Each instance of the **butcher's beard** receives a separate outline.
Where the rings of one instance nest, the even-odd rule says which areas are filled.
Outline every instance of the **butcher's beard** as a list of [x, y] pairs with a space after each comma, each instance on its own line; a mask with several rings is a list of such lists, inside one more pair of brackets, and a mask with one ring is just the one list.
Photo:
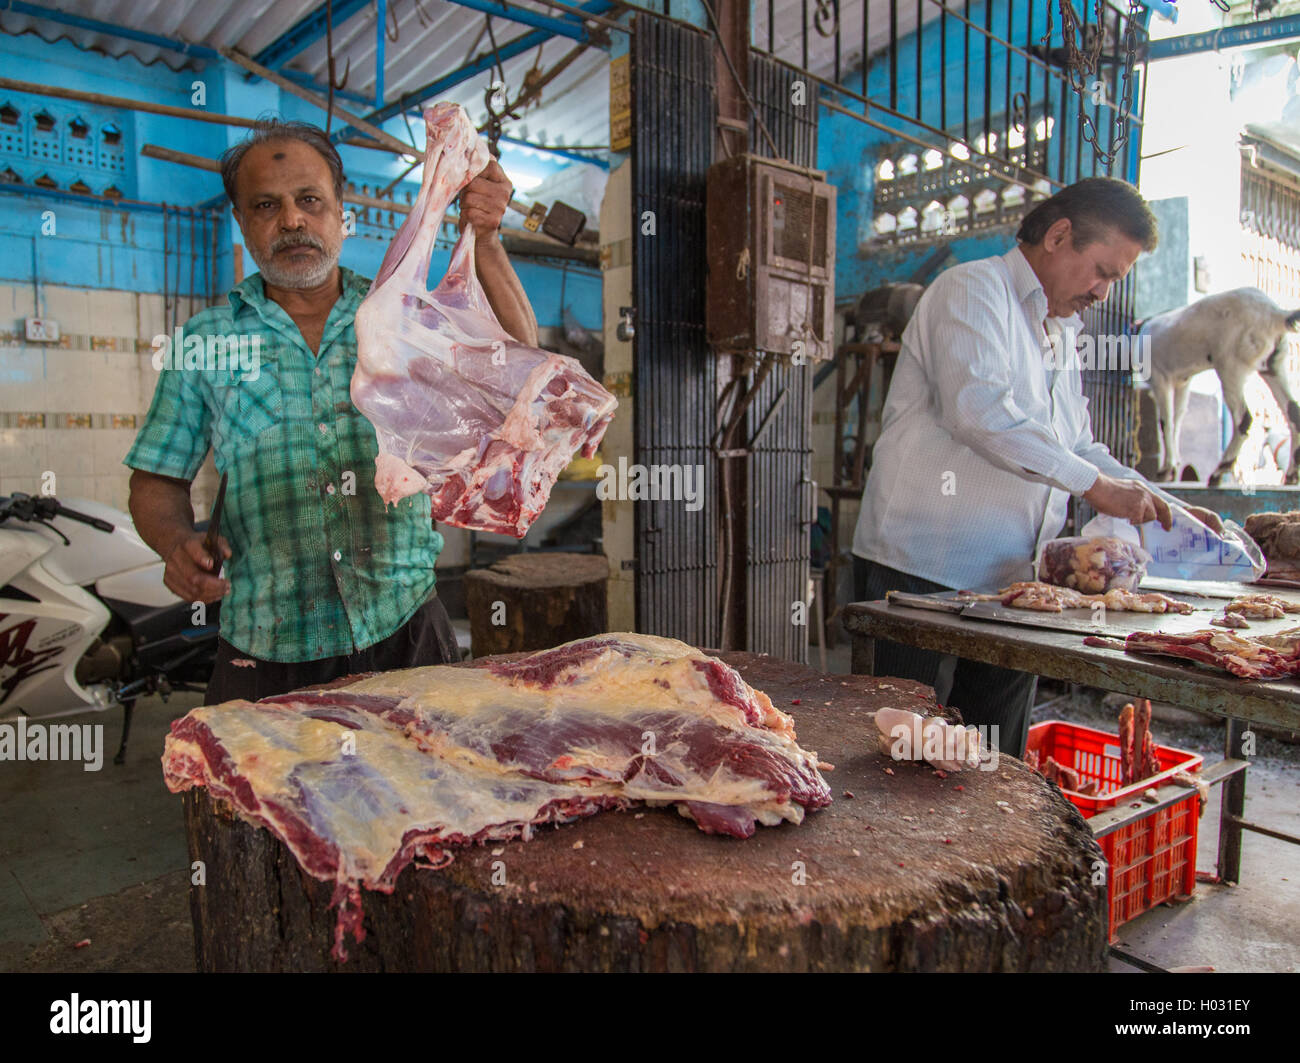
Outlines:
[[[285, 289], [308, 289], [317, 287], [325, 282], [337, 265], [341, 248], [341, 238], [328, 243], [314, 236], [302, 232], [287, 234], [273, 241], [264, 254], [249, 248], [250, 254], [259, 268], [265, 283]], [[299, 261], [275, 257], [279, 251], [298, 246], [307, 246], [316, 249], [319, 253]]]

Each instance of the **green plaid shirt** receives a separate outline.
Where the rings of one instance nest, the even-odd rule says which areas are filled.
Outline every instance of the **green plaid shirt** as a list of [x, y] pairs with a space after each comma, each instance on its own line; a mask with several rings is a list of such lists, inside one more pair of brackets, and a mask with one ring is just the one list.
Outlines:
[[[298, 662], [354, 653], [385, 639], [403, 625], [428, 598], [435, 584], [434, 565], [444, 541], [432, 525], [429, 497], [419, 494], [386, 509], [372, 482], [378, 445], [375, 430], [350, 400], [350, 381], [357, 361], [354, 317], [371, 281], [343, 267], [342, 294], [330, 312], [316, 356], [284, 309], [266, 297], [260, 273], [250, 276], [228, 294], [229, 307], [206, 308], [183, 326], [187, 348], [195, 336], [205, 339], [202, 356], [190, 351], [183, 366], [162, 368], [148, 416], [124, 462], [134, 469], [191, 481], [212, 446], [218, 471], [230, 473], [221, 528], [233, 551], [226, 570], [232, 589], [220, 608], [220, 635], [244, 654], [275, 662]], [[250, 356], [258, 340], [256, 371], [243, 372], [241, 359], [227, 355], [226, 369], [209, 337], [239, 338]]]

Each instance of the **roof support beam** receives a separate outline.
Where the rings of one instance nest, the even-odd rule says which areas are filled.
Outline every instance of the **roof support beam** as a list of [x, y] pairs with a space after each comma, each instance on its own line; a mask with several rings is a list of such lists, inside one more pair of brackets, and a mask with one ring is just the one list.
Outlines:
[[511, 6], [501, 0], [449, 0], [451, 3], [535, 28], [548, 30], [550, 36], [564, 36], [580, 42], [586, 42], [589, 37], [583, 24], [573, 19], [561, 19], [520, 7]]
[[1222, 28], [1207, 32], [1173, 37], [1150, 42], [1147, 61], [1154, 61], [1203, 52], [1276, 42], [1300, 37], [1300, 15], [1291, 15], [1272, 19]]
[[512, 137], [503, 134], [500, 138], [501, 142], [525, 147], [532, 150], [549, 154], [609, 170], [609, 163], [605, 160], [594, 156], [581, 153], [564, 147], [543, 145]]
[[[368, 121], [376, 125], [404, 111], [419, 107], [424, 101], [470, 79], [495, 66], [496, 57], [489, 52], [470, 63], [419, 88], [407, 93], [365, 116]], [[535, 30], [502, 45], [498, 51], [502, 61], [524, 53], [551, 38], [552, 34], [543, 30]], [[614, 6], [609, 0], [591, 0], [581, 6], [583, 11], [593, 14], [602, 14]], [[346, 129], [340, 129], [331, 136], [336, 142], [348, 133]]]
[[[263, 66], [273, 69], [278, 69], [309, 47], [326, 37], [327, 5], [322, 3], [283, 34], [252, 58]], [[333, 12], [333, 21], [336, 28], [368, 5], [369, 0], [336, 0]]]

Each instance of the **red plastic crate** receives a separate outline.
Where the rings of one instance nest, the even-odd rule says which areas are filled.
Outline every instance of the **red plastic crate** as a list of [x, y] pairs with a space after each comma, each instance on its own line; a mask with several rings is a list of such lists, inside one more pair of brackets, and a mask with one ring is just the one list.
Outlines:
[[[1188, 797], [1162, 809], [1156, 809], [1097, 840], [1108, 863], [1109, 939], [1114, 942], [1119, 926], [1172, 897], [1190, 895], [1194, 889], [1199, 819], [1198, 794], [1192, 789]], [[1102, 810], [1139, 800], [1145, 790], [1162, 785], [1180, 771], [1197, 772], [1204, 762], [1201, 755], [1158, 744], [1154, 750], [1163, 770], [1159, 774], [1121, 788], [1119, 736], [1063, 721], [1046, 721], [1030, 727], [1026, 749], [1038, 751], [1040, 766], [1050, 757], [1078, 772], [1081, 782], [1097, 781], [1104, 792], [1094, 797], [1061, 790], [1087, 820]]]

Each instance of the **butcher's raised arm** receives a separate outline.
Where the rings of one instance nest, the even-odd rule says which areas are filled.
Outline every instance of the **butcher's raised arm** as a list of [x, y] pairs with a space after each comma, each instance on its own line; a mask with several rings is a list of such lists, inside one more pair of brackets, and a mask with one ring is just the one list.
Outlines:
[[497, 160], [491, 160], [483, 171], [466, 186], [460, 197], [459, 229], [463, 231], [466, 224], [474, 225], [477, 252], [476, 273], [494, 313], [505, 330], [519, 342], [535, 348], [539, 341], [536, 319], [526, 294], [498, 236], [499, 227], [511, 197], [512, 184]]
[[539, 343], [538, 327], [534, 313], [523, 287], [510, 262], [504, 247], [495, 234], [477, 244], [476, 271], [493, 311], [504, 329], [517, 340], [529, 347], [537, 347]]

